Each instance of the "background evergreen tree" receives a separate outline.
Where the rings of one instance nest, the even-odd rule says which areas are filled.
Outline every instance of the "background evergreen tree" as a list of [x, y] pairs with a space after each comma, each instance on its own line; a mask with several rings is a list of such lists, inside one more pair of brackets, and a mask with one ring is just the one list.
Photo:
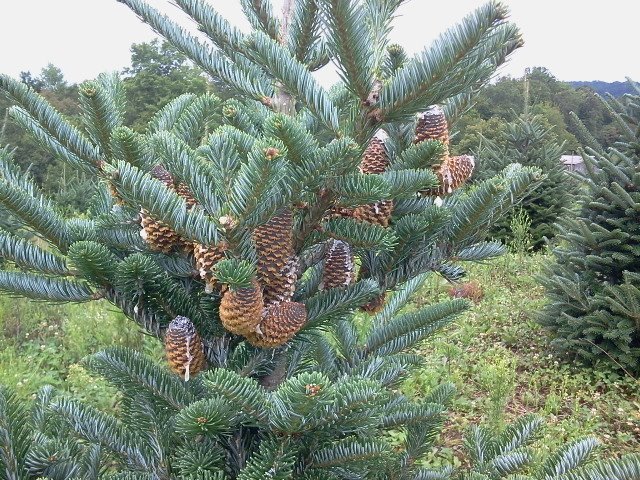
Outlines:
[[136, 130], [144, 129], [154, 114], [172, 100], [180, 95], [187, 93], [202, 94], [210, 89], [206, 78], [201, 70], [190, 65], [185, 57], [181, 54], [167, 42], [153, 41], [145, 43], [131, 45], [131, 66], [126, 68], [123, 73], [127, 103], [130, 107], [125, 114], [125, 123]]
[[[570, 207], [573, 202], [573, 195], [577, 192], [578, 182], [568, 174], [560, 159], [564, 147], [559, 144], [549, 125], [536, 115], [525, 114], [516, 120], [505, 125], [499, 138], [495, 140], [484, 139], [477, 154], [478, 164], [477, 179], [485, 179], [491, 177], [513, 162], [538, 168], [544, 173], [545, 177], [536, 190], [522, 201], [522, 208], [531, 221], [530, 231], [532, 239], [532, 247], [537, 250], [545, 246], [547, 239], [551, 240], [556, 234], [554, 224], [561, 215], [564, 209]], [[490, 232], [490, 236], [508, 244], [513, 240], [510, 216], [496, 223]]]
[[[123, 1], [200, 67], [235, 93], [226, 103], [209, 94], [179, 96], [158, 112], [140, 134], [123, 125], [126, 93], [118, 76], [104, 75], [79, 87], [84, 121], [80, 130], [69, 123], [45, 100], [16, 80], [0, 75], [0, 87], [16, 104], [10, 116], [59, 158], [101, 180], [99, 198], [88, 217], [67, 218], [5, 157], [0, 165], [0, 202], [15, 218], [49, 244], [26, 242], [3, 232], [3, 255], [15, 265], [0, 272], [0, 290], [41, 300], [75, 303], [107, 298], [152, 335], [164, 338], [169, 369], [132, 350], [115, 347], [87, 358], [84, 365], [116, 386], [123, 394], [116, 417], [45, 388], [38, 394], [31, 415], [9, 393], [0, 395], [0, 461], [9, 478], [263, 479], [446, 478], [465, 475], [447, 468], [429, 469], [419, 463], [437, 436], [452, 387], [443, 385], [424, 398], [408, 399], [396, 387], [420, 358], [407, 350], [466, 310], [467, 302], [457, 299], [400, 312], [430, 271], [455, 280], [465, 273], [454, 261], [482, 260], [502, 253], [500, 244], [485, 242], [488, 224], [518, 200], [537, 180], [539, 171], [513, 165], [467, 192], [450, 191], [464, 179], [456, 169], [461, 159], [447, 155], [445, 111], [451, 117], [521, 42], [517, 29], [506, 21], [507, 10], [498, 2], [485, 4], [408, 62], [398, 47], [385, 49], [389, 24], [401, 0], [339, 0], [287, 2], [283, 18], [275, 17], [267, 1], [241, 2], [254, 31], [245, 35], [230, 25], [202, 0], [176, 0], [176, 4], [196, 21], [209, 40], [204, 44], [140, 0]], [[485, 443], [487, 453], [504, 449], [494, 462], [496, 472], [506, 475], [521, 469], [529, 459], [512, 443]], [[333, 59], [344, 81], [327, 93], [309, 73]], [[557, 461], [565, 472], [579, 466], [575, 451]], [[429, 195], [445, 186], [443, 203]], [[358, 307], [375, 314], [355, 320]], [[394, 442], [387, 432], [401, 430], [403, 438]], [[634, 457], [627, 461], [634, 470], [640, 462]], [[435, 111], [438, 131], [431, 129]]]
[[640, 224], [638, 216], [640, 209], [640, 156], [638, 123], [640, 119], [639, 95], [627, 95], [620, 101], [609, 101], [607, 105], [623, 133], [615, 147], [609, 148], [605, 154], [603, 148], [592, 149], [585, 159], [589, 168], [586, 181], [586, 190], [581, 197], [580, 210], [575, 215], [559, 221], [559, 238], [564, 242], [554, 252], [555, 262], [549, 265], [543, 279], [550, 303], [542, 312], [540, 322], [552, 332], [555, 346], [572, 352], [589, 361], [611, 363], [634, 374], [640, 373], [640, 285], [638, 273], [640, 269]]

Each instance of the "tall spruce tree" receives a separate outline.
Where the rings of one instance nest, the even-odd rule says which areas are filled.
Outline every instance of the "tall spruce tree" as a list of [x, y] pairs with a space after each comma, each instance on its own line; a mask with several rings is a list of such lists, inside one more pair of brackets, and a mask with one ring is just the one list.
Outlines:
[[[50, 246], [22, 241], [3, 232], [3, 255], [16, 265], [0, 273], [0, 288], [13, 294], [57, 302], [111, 301], [148, 332], [164, 339], [169, 369], [134, 351], [116, 347], [86, 358], [85, 366], [120, 389], [122, 397], [115, 417], [46, 388], [38, 394], [30, 413], [11, 394], [0, 392], [0, 464], [7, 478], [96, 479], [369, 479], [503, 478], [525, 467], [531, 457], [521, 450], [537, 423], [522, 422], [498, 442], [477, 434], [477, 456], [487, 458], [470, 477], [446, 467], [431, 470], [419, 462], [436, 438], [452, 388], [445, 384], [419, 400], [405, 397], [396, 388], [410, 368], [422, 360], [407, 350], [464, 311], [467, 303], [460, 299], [399, 312], [431, 271], [456, 279], [464, 272], [454, 261], [486, 259], [501, 253], [501, 245], [484, 241], [488, 224], [522, 196], [538, 178], [537, 170], [514, 166], [465, 193], [456, 190], [474, 166], [470, 158], [448, 156], [445, 112], [453, 112], [522, 42], [503, 5], [491, 2], [477, 10], [408, 62], [399, 47], [385, 48], [391, 20], [402, 0], [287, 0], [283, 18], [275, 17], [267, 1], [241, 1], [254, 31], [246, 35], [230, 25], [204, 0], [176, 0], [176, 4], [196, 21], [209, 43], [197, 39], [140, 0], [123, 1], [205, 71], [237, 93], [226, 103], [208, 94], [179, 96], [153, 118], [144, 134], [123, 126], [124, 92], [118, 77], [106, 74], [80, 88], [85, 121], [82, 131], [72, 126], [44, 100], [21, 83], [0, 75], [0, 86], [16, 103], [11, 116], [64, 161], [103, 180], [90, 217], [65, 218], [6, 157], [0, 164], [0, 203]], [[580, 478], [599, 478], [582, 468], [587, 449], [573, 446], [550, 463], [554, 479], [572, 470]], [[333, 59], [344, 82], [327, 92], [309, 74]], [[612, 464], [630, 480], [640, 468], [639, 458]], [[365, 322], [353, 322], [356, 309], [372, 313]], [[403, 439], [394, 442], [387, 432], [402, 430]]]
[[543, 279], [549, 301], [539, 320], [554, 336], [553, 344], [563, 350], [573, 352], [584, 359], [595, 363], [606, 362], [635, 374], [640, 373], [640, 132], [640, 89], [633, 83], [638, 95], [627, 95], [621, 101], [611, 98], [606, 103], [623, 133], [616, 146], [606, 151], [597, 145], [584, 156], [588, 167], [585, 191], [581, 198], [580, 211], [559, 223], [560, 239], [564, 242], [554, 252], [555, 261], [548, 266]]
[[[479, 161], [477, 179], [485, 179], [494, 176], [511, 162], [538, 168], [544, 173], [545, 178], [535, 190], [522, 201], [522, 207], [531, 221], [530, 232], [533, 242], [532, 247], [536, 250], [545, 247], [547, 239], [552, 239], [556, 232], [554, 224], [558, 221], [563, 212], [573, 201], [573, 197], [577, 192], [578, 182], [569, 175], [560, 160], [563, 148], [550, 128], [537, 116], [525, 113], [514, 121], [505, 124], [502, 133], [498, 139], [493, 140], [484, 138], [477, 156]], [[490, 232], [490, 237], [509, 244], [513, 238], [510, 218], [505, 218], [495, 223]]]

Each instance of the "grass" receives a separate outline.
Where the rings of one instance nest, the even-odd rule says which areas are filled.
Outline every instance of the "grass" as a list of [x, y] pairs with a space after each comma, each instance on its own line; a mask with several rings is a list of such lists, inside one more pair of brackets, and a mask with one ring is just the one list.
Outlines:
[[25, 299], [0, 296], [0, 384], [12, 388], [22, 398], [30, 397], [41, 387], [48, 384], [60, 389], [72, 392], [79, 398], [84, 399], [99, 407], [112, 408], [115, 392], [101, 380], [91, 376], [78, 364], [83, 357], [112, 345], [124, 345], [140, 350], [157, 351], [157, 341], [146, 336], [121, 313], [105, 302], [96, 302], [77, 304], [54, 305], [30, 301]]
[[[450, 460], [459, 457], [463, 433], [470, 424], [483, 424], [497, 431], [501, 430], [505, 424], [526, 413], [535, 413], [544, 417], [547, 423], [544, 436], [537, 444], [537, 453], [541, 456], [572, 439], [592, 435], [600, 439], [606, 454], [620, 454], [640, 451], [640, 381], [614, 372], [597, 371], [556, 356], [549, 348], [545, 333], [535, 321], [535, 312], [544, 304], [544, 291], [534, 280], [544, 259], [543, 255], [526, 256], [509, 254], [490, 263], [471, 266], [468, 279], [478, 281], [484, 292], [484, 298], [454, 324], [421, 347], [420, 351], [427, 363], [407, 381], [405, 387], [409, 393], [420, 394], [443, 382], [451, 381], [458, 387], [458, 395], [452, 406], [444, 446], [435, 454]], [[448, 284], [435, 277], [419, 293], [416, 303], [431, 303], [448, 298]]]

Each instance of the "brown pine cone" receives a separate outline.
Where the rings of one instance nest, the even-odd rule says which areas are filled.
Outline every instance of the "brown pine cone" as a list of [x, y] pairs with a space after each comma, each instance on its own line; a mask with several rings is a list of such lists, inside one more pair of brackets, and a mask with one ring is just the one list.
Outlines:
[[419, 114], [417, 123], [415, 129], [415, 133], [414, 144], [427, 140], [438, 140], [444, 144], [446, 157], [449, 153], [449, 140], [448, 123], [444, 111], [441, 107], [434, 105], [427, 110]]
[[146, 210], [142, 209], [140, 214], [142, 230], [140, 231], [140, 235], [149, 246], [151, 250], [157, 251], [168, 254], [175, 250], [185, 248], [185, 243], [184, 239], [165, 223], [155, 220], [150, 216]]
[[343, 241], [333, 239], [325, 255], [322, 283], [321, 281], [320, 289], [329, 289], [347, 286], [355, 281], [355, 265], [353, 256], [350, 245]]
[[297, 261], [293, 247], [293, 216], [291, 210], [287, 209], [272, 218], [265, 224], [256, 228], [253, 233], [253, 238], [258, 258], [257, 265], [257, 275], [258, 281], [263, 288], [265, 305], [275, 302], [288, 300], [293, 296], [297, 270]]
[[[187, 252], [191, 251], [192, 247], [191, 243], [184, 239], [163, 222], [157, 221], [150, 217], [147, 211], [143, 209], [141, 212], [141, 224], [143, 229], [140, 233], [142, 237], [149, 245], [151, 249], [165, 253], [169, 253], [173, 250], [181, 249]], [[176, 186], [174, 177], [162, 165], [158, 164], [151, 169], [150, 175], [154, 178], [160, 181], [170, 190], [174, 191], [186, 201], [188, 210], [198, 203], [192, 195], [188, 185], [182, 182]]]
[[361, 172], [365, 174], [379, 174], [385, 172], [390, 162], [385, 146], [385, 142], [388, 136], [384, 130], [379, 129], [369, 143], [364, 153], [359, 167]]
[[264, 302], [261, 287], [255, 278], [251, 287], [233, 290], [228, 288], [223, 295], [219, 311], [220, 320], [224, 328], [230, 332], [238, 335], [247, 336], [254, 333], [261, 320], [264, 308]]
[[301, 303], [287, 301], [267, 307], [261, 322], [254, 333], [247, 336], [247, 340], [253, 345], [263, 348], [273, 348], [282, 345], [291, 339], [302, 327], [306, 321], [307, 317], [306, 306]]
[[333, 218], [352, 218], [355, 212], [355, 208], [350, 208], [337, 206], [333, 206], [329, 211], [324, 218], [326, 220]]
[[185, 200], [187, 205], [187, 209], [190, 209], [198, 203], [196, 199], [194, 198], [192, 193], [188, 185], [184, 182], [180, 182], [176, 187], [175, 192], [181, 197]]
[[[370, 142], [364, 154], [360, 164], [360, 171], [365, 174], [380, 174], [385, 172], [390, 162], [386, 151], [385, 142], [388, 136], [384, 130], [379, 129]], [[357, 220], [379, 225], [387, 228], [393, 207], [393, 200], [381, 200], [371, 204], [359, 206], [352, 210], [351, 216]]]
[[174, 178], [169, 171], [164, 168], [164, 166], [157, 164], [151, 169], [150, 174], [152, 177], [160, 181], [168, 187], [172, 189], [175, 187], [174, 182]]
[[366, 222], [384, 227], [388, 227], [393, 208], [393, 200], [382, 200], [372, 204], [359, 206], [354, 210], [353, 215], [354, 218], [360, 221]]
[[428, 192], [427, 195], [445, 195], [450, 194], [464, 184], [469, 179], [473, 172], [475, 165], [475, 161], [473, 156], [463, 155], [462, 156], [448, 157], [436, 171], [439, 182], [439, 187]]
[[206, 367], [206, 360], [202, 341], [193, 324], [189, 318], [182, 316], [178, 316], [170, 322], [165, 334], [165, 350], [168, 363], [172, 371], [184, 378], [187, 381]]
[[205, 293], [211, 293], [218, 284], [217, 280], [214, 275], [213, 269], [218, 262], [225, 258], [225, 252], [227, 248], [227, 245], [223, 243], [216, 245], [211, 245], [205, 246], [194, 242], [193, 247], [193, 251], [196, 267], [199, 272], [201, 279], [205, 280]]

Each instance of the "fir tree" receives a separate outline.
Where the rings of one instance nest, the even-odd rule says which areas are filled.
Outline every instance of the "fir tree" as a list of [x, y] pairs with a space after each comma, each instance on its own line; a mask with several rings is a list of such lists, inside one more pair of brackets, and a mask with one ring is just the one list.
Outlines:
[[[552, 131], [539, 117], [526, 113], [514, 121], [507, 123], [498, 139], [492, 140], [484, 137], [478, 154], [479, 166], [476, 178], [485, 179], [496, 174], [512, 162], [539, 168], [545, 174], [545, 178], [535, 190], [522, 201], [522, 208], [531, 221], [530, 233], [533, 241], [533, 248], [537, 250], [544, 247], [556, 234], [555, 224], [565, 209], [573, 203], [573, 196], [577, 191], [577, 181], [569, 175], [560, 160], [563, 148]], [[490, 232], [491, 237], [506, 243], [513, 242], [510, 217], [497, 222]]]
[[[117, 386], [122, 396], [116, 417], [46, 388], [38, 395], [31, 415], [8, 394], [0, 397], [0, 460], [9, 478], [261, 479], [454, 478], [450, 469], [427, 470], [418, 463], [437, 437], [452, 388], [445, 384], [423, 398], [409, 399], [396, 389], [410, 368], [422, 360], [407, 350], [465, 311], [466, 301], [458, 299], [400, 312], [431, 271], [455, 280], [465, 273], [455, 262], [486, 259], [501, 253], [501, 245], [484, 241], [490, 221], [506, 211], [538, 179], [539, 171], [514, 165], [468, 192], [453, 191], [462, 178], [446, 164], [456, 165], [441, 142], [424, 134], [414, 116], [436, 103], [453, 113], [522, 42], [503, 5], [491, 2], [471, 14], [408, 62], [397, 47], [386, 49], [388, 26], [402, 0], [335, 0], [287, 2], [283, 18], [274, 16], [268, 1], [241, 1], [254, 32], [241, 34], [203, 0], [176, 0], [176, 4], [196, 21], [209, 40], [204, 44], [140, 0], [123, 1], [202, 69], [237, 94], [225, 103], [210, 94], [178, 96], [151, 120], [144, 134], [124, 126], [124, 91], [116, 75], [104, 75], [80, 87], [84, 116], [84, 129], [75, 128], [31, 89], [2, 75], [0, 86], [16, 103], [11, 116], [65, 162], [102, 180], [90, 217], [68, 218], [5, 158], [0, 165], [0, 204], [50, 246], [19, 241], [8, 235], [4, 254], [16, 267], [0, 271], [0, 288], [13, 294], [56, 302], [110, 301], [151, 334], [164, 338], [169, 369], [134, 351], [115, 347], [86, 358], [85, 367]], [[333, 59], [344, 81], [329, 92], [320, 87], [310, 73]], [[433, 200], [439, 176], [450, 181], [441, 203]], [[358, 324], [353, 319], [358, 307], [376, 313]], [[404, 439], [394, 443], [386, 432], [402, 430]], [[559, 462], [569, 471], [572, 456]]]
[[542, 280], [550, 302], [542, 312], [540, 322], [552, 332], [555, 346], [575, 353], [584, 359], [595, 363], [606, 362], [635, 374], [640, 373], [640, 249], [640, 223], [638, 213], [640, 209], [640, 152], [639, 144], [640, 94], [637, 84], [633, 84], [639, 95], [628, 95], [621, 101], [611, 99], [606, 103], [624, 133], [617, 144], [605, 152], [603, 148], [591, 149], [585, 159], [588, 169], [585, 191], [581, 199], [579, 212], [559, 222], [560, 239], [564, 242], [554, 252], [555, 262], [549, 265]]

